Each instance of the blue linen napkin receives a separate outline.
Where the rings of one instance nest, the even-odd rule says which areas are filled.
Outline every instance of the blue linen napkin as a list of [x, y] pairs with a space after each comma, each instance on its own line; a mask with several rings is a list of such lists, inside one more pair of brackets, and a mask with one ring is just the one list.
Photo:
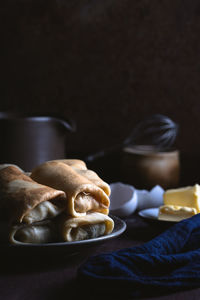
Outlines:
[[146, 295], [151, 296], [166, 293], [174, 292], [186, 289], [200, 287], [200, 213], [190, 218], [182, 221], [172, 226], [164, 232], [150, 241], [140, 246], [127, 248], [109, 253], [102, 254], [91, 257], [83, 264], [79, 268], [77, 272], [79, 283], [88, 284], [92, 288], [98, 290], [97, 294], [101, 297], [108, 295], [116, 296], [123, 292], [123, 299], [127, 299], [127, 297], [135, 297], [139, 298]]

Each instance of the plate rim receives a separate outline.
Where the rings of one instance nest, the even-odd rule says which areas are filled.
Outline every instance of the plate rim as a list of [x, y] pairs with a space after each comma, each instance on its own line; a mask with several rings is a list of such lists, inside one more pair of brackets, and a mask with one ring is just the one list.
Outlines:
[[140, 216], [147, 219], [151, 219], [158, 220], [158, 218], [156, 218], [156, 217], [152, 215], [153, 216], [146, 216], [144, 213], [151, 210], [157, 211], [160, 209], [157, 207], [153, 207], [151, 208], [146, 208], [139, 211], [138, 214]]
[[176, 223], [176, 221], [158, 219], [158, 217], [152, 216], [154, 215], [150, 216], [146, 216], [145, 214], [142, 214], [146, 211], [153, 210], [157, 210], [158, 212], [159, 208], [160, 207], [150, 207], [152, 208], [147, 208], [139, 211], [138, 214], [139, 216], [145, 219], [152, 220], [160, 222], [171, 223]]
[[72, 247], [96, 243], [114, 238], [120, 235], [126, 230], [127, 226], [125, 221], [115, 215], [109, 214], [109, 217], [113, 219], [114, 223], [114, 228], [113, 230], [110, 234], [101, 236], [96, 238], [78, 241], [71, 242], [45, 243], [39, 244], [23, 243], [19, 242], [16, 244], [1, 244], [1, 249], [2, 247], [9, 248], [39, 248], [66, 247]]

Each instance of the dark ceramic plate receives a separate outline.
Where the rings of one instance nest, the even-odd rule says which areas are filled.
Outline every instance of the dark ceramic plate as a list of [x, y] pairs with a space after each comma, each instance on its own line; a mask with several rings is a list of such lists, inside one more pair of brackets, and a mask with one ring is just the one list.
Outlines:
[[96, 245], [99, 243], [104, 242], [113, 238], [115, 238], [123, 233], [126, 229], [126, 223], [122, 220], [116, 216], [110, 215], [114, 222], [114, 228], [111, 234], [92, 239], [85, 240], [72, 242], [49, 243], [47, 244], [38, 244], [20, 243], [16, 245], [4, 244], [0, 245], [0, 253], [4, 252], [7, 255], [11, 254], [12, 255], [31, 255], [37, 256], [57, 254], [68, 255], [72, 255], [76, 253], [81, 252], [88, 247], [92, 248], [91, 247]]

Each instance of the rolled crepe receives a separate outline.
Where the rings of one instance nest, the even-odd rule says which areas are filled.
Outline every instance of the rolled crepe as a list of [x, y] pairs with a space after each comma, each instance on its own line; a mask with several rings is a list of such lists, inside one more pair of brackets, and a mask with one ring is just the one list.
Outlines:
[[77, 169], [83, 170], [87, 170], [87, 167], [84, 161], [77, 159], [61, 159], [59, 160], [53, 160], [50, 162], [61, 162], [70, 166]]
[[0, 164], [0, 170], [5, 168], [9, 166], [13, 166], [20, 170], [22, 172], [24, 171], [16, 165], [14, 164], [10, 164], [6, 163], [4, 164]]
[[94, 171], [90, 170], [88, 170], [86, 164], [82, 160], [74, 159], [65, 159], [61, 160], [54, 160], [50, 162], [61, 162], [69, 166], [74, 169], [77, 173], [86, 178], [96, 185], [103, 189], [105, 193], [109, 196], [110, 196], [111, 190], [110, 191], [110, 186], [99, 177]]
[[99, 212], [104, 214], [108, 214], [109, 210], [109, 197], [110, 189], [107, 183], [100, 179], [96, 173], [90, 170], [77, 169], [77, 168], [62, 161], [50, 161], [44, 163], [33, 170], [30, 176], [34, 180], [39, 183], [61, 190], [65, 192], [67, 197], [67, 204], [66, 213], [71, 216], [76, 217], [82, 216], [92, 212]]
[[[5, 228], [4, 232], [7, 232], [11, 242], [15, 244], [15, 239], [14, 235], [18, 235], [18, 231], [23, 227], [27, 227], [27, 232], [31, 227], [34, 231], [34, 227], [39, 224], [41, 228], [40, 235], [45, 241], [44, 235], [45, 227], [43, 227], [43, 223], [56, 217], [65, 210], [66, 204], [66, 196], [64, 192], [38, 183], [33, 181], [29, 176], [25, 175], [21, 169], [14, 165], [9, 165], [5, 164], [0, 166], [0, 213], [1, 223], [4, 224]], [[49, 237], [45, 239], [49, 241]]]
[[9, 237], [9, 241], [13, 244], [25, 243], [38, 244], [42, 244], [54, 242], [58, 242], [60, 240], [58, 239], [59, 235], [57, 229], [54, 222], [51, 220], [46, 220], [48, 221], [43, 221], [38, 223], [17, 225], [13, 226], [11, 231], [10, 232]]
[[105, 235], [109, 234], [113, 231], [114, 225], [114, 221], [108, 216], [107, 215], [96, 212], [94, 212], [77, 218], [71, 217], [66, 218], [63, 215], [60, 221], [61, 235], [63, 240], [69, 242], [82, 240], [94, 238]]

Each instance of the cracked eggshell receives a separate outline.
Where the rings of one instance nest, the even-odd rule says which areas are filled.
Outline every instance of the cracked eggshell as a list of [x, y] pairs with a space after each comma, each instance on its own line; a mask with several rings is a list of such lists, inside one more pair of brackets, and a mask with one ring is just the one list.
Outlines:
[[110, 213], [117, 216], [121, 217], [125, 217], [131, 215], [137, 208], [137, 195], [136, 191], [134, 187], [128, 184], [126, 184], [119, 182], [115, 182], [117, 183], [111, 183], [110, 186], [111, 190], [110, 201]]

